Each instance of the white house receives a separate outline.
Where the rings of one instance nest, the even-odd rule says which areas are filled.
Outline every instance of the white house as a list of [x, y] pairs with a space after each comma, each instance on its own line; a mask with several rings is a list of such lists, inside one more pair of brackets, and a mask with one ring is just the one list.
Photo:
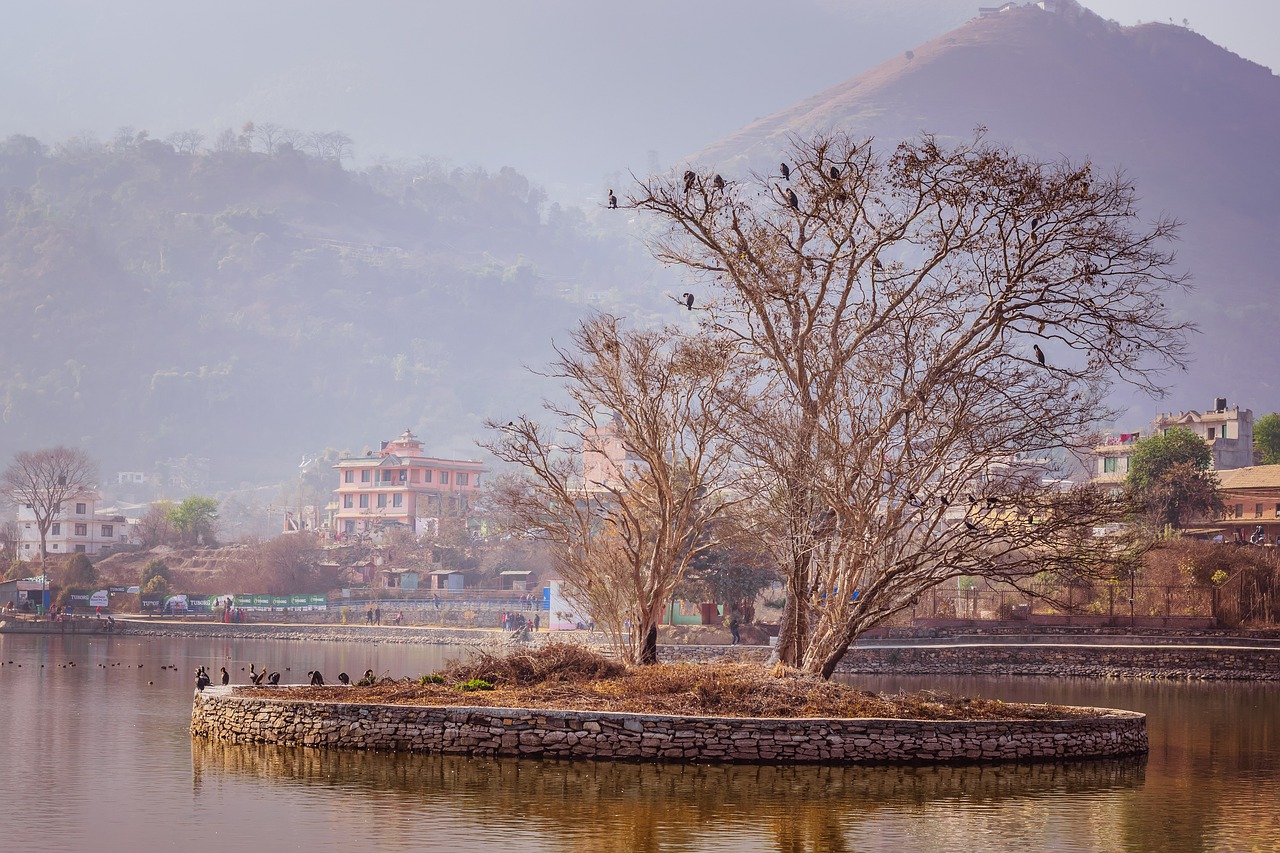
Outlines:
[[[64, 502], [61, 511], [53, 522], [46, 538], [46, 546], [50, 555], [74, 553], [99, 554], [104, 548], [130, 543], [131, 531], [125, 516], [97, 512], [100, 496], [95, 493], [87, 493]], [[24, 560], [38, 559], [40, 555], [40, 538], [33, 511], [27, 504], [19, 505], [17, 519], [20, 533], [18, 556]]]

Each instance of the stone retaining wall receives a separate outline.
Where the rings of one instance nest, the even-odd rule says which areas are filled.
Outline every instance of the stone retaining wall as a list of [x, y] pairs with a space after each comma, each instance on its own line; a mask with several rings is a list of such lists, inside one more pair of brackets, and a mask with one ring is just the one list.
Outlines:
[[1173, 679], [1177, 678], [1272, 681], [1280, 680], [1280, 648], [1262, 648], [1143, 646], [1082, 646], [1039, 644], [1034, 646], [970, 645], [915, 647], [875, 647], [850, 649], [837, 668], [838, 673], [892, 675], [970, 674], [999, 676], [1106, 677]]
[[1100, 709], [1088, 716], [1064, 720], [948, 721], [708, 718], [570, 711], [351, 704], [235, 696], [230, 688], [212, 687], [194, 697], [191, 732], [196, 736], [235, 742], [498, 756], [603, 760], [852, 764], [1031, 761], [1109, 757], [1142, 754], [1148, 750], [1145, 714]]

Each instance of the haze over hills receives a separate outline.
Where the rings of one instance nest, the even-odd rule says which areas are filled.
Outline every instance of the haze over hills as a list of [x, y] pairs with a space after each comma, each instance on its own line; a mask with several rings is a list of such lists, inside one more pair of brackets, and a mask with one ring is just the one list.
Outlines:
[[[1032, 5], [977, 19], [783, 111], [757, 121], [707, 147], [690, 160], [730, 175], [748, 169], [775, 170], [787, 137], [840, 129], [889, 142], [926, 131], [951, 140], [971, 139], [976, 126], [986, 126], [989, 139], [1046, 160], [1065, 156], [1107, 170], [1122, 168], [1138, 186], [1144, 219], [1166, 212], [1184, 223], [1176, 249], [1180, 267], [1190, 272], [1196, 289], [1175, 302], [1181, 316], [1197, 321], [1202, 331], [1191, 343], [1196, 358], [1186, 373], [1170, 374], [1170, 406], [1203, 409], [1218, 395], [1262, 414], [1280, 407], [1280, 380], [1261, 346], [1272, 337], [1280, 242], [1274, 239], [1280, 220], [1280, 82], [1268, 69], [1242, 59], [1185, 28], [1165, 24], [1119, 27], [1065, 0], [1051, 12]], [[1149, 420], [1158, 404], [1139, 397], [1129, 417], [1135, 426]]]
[[[358, 451], [409, 426], [437, 453], [473, 457], [482, 418], [534, 411], [548, 390], [522, 367], [546, 363], [555, 340], [593, 307], [616, 311], [635, 323], [686, 320], [662, 291], [680, 288], [640, 246], [645, 222], [599, 209], [602, 190], [580, 208], [558, 205], [523, 174], [486, 159], [516, 148], [566, 184], [638, 162], [657, 137], [673, 151], [694, 149], [724, 130], [726, 109], [744, 117], [786, 103], [797, 75], [768, 69], [775, 59], [811, 54], [814, 80], [895, 53], [894, 58], [709, 145], [695, 159], [729, 175], [750, 167], [773, 170], [786, 136], [839, 128], [888, 139], [929, 131], [962, 139], [984, 124], [992, 138], [1039, 157], [1089, 158], [1100, 168], [1123, 166], [1136, 181], [1148, 216], [1166, 211], [1185, 221], [1179, 259], [1198, 285], [1177, 307], [1202, 325], [1189, 373], [1171, 376], [1170, 406], [1202, 408], [1218, 395], [1262, 413], [1280, 408], [1273, 371], [1264, 355], [1275, 285], [1280, 87], [1275, 75], [1178, 26], [1121, 27], [1063, 1], [1057, 14], [1030, 7], [967, 23], [905, 53], [923, 37], [972, 16], [975, 6], [950, 0], [860, 4], [857, 19], [841, 4], [809, 0], [753, 49], [770, 62], [728, 74], [742, 20], [719, 23], [701, 6], [675, 27], [628, 30], [613, 43], [560, 48], [546, 62], [572, 86], [547, 94], [548, 114], [537, 113], [545, 77], [521, 76], [524, 51], [494, 74], [526, 91], [529, 113], [491, 115], [467, 132], [487, 139], [471, 148], [432, 151], [435, 141], [460, 138], [423, 130], [467, 110], [432, 69], [462, 48], [446, 42], [428, 61], [413, 54], [414, 30], [354, 17], [346, 44], [313, 21], [299, 21], [292, 40], [269, 41], [301, 6], [274, 4], [240, 47], [265, 61], [209, 74], [212, 43], [191, 44], [189, 68], [174, 81], [163, 78], [182, 45], [157, 43], [166, 61], [143, 51], [135, 64], [92, 78], [91, 65], [174, 22], [143, 2], [135, 35], [79, 58], [28, 46], [54, 64], [19, 66], [23, 47], [12, 28], [0, 36], [0, 65], [33, 85], [15, 87], [0, 143], [0, 311], [6, 320], [0, 388], [0, 447], [10, 451], [61, 442], [85, 446], [109, 474], [188, 454], [211, 459], [212, 488], [292, 477], [299, 456], [330, 446]], [[309, 129], [344, 129], [364, 151], [408, 139], [445, 158], [464, 150], [487, 168], [455, 168], [424, 158], [352, 168], [241, 130], [248, 118]], [[601, 58], [627, 55], [631, 73], [649, 73], [636, 51], [656, 39], [707, 56], [707, 76], [668, 90], [668, 102], [637, 100], [603, 82], [620, 72]], [[182, 152], [152, 137], [191, 125], [208, 129], [204, 148]], [[103, 22], [88, 5], [61, 37], [68, 44]], [[551, 129], [550, 114], [578, 98], [582, 124]], [[68, 136], [63, 129], [124, 124], [157, 130]], [[239, 20], [214, 12], [205, 35], [231, 37]], [[1126, 426], [1144, 424], [1158, 404], [1141, 399]], [[579, 80], [585, 55], [600, 67], [599, 80]], [[381, 85], [402, 60], [412, 66], [390, 90]], [[807, 15], [808, 41], [781, 37]], [[347, 61], [380, 45], [383, 55], [367, 66]], [[414, 102], [415, 80], [442, 89]], [[227, 145], [213, 151], [218, 128], [234, 128]], [[600, 11], [601, 20], [622, 28], [626, 16]], [[761, 31], [761, 8], [750, 7], [750, 26]], [[139, 100], [126, 84], [147, 78]], [[63, 98], [57, 119], [41, 107]], [[349, 96], [333, 87], [360, 80]], [[52, 13], [27, 8], [28, 22]]]

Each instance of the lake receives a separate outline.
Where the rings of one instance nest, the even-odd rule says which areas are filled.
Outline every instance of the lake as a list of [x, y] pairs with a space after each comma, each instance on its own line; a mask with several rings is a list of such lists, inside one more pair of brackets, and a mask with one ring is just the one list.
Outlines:
[[1151, 753], [1146, 759], [1016, 766], [858, 768], [570, 763], [309, 750], [193, 741], [188, 735], [194, 668], [224, 666], [243, 684], [250, 662], [276, 669], [295, 683], [317, 666], [332, 681], [339, 671], [414, 676], [434, 671], [467, 649], [383, 644], [130, 637], [0, 635], [0, 788], [5, 798], [0, 850], [112, 853], [177, 848], [184, 852], [272, 850], [339, 851], [644, 851], [1223, 851], [1280, 849], [1280, 684], [958, 677], [849, 678], [855, 685], [878, 690], [935, 689], [994, 698], [1128, 708], [1148, 713]]

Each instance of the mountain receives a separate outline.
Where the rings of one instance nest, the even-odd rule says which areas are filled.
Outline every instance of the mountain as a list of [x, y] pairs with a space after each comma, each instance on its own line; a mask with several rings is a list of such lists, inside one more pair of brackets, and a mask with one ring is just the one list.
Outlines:
[[553, 387], [524, 368], [545, 365], [573, 322], [594, 306], [645, 321], [643, 302], [665, 311], [647, 252], [627, 234], [626, 220], [546, 203], [543, 192], [514, 170], [447, 169], [431, 163], [355, 170], [282, 144], [265, 154], [259, 138], [244, 134], [225, 150], [185, 153], [141, 133], [104, 144], [76, 137], [48, 147], [32, 137], [14, 136], [0, 143], [0, 395], [0, 446], [5, 453], [62, 443], [84, 446], [101, 464], [108, 483], [116, 471], [186, 471], [166, 476], [168, 495], [295, 477], [298, 458], [332, 447], [357, 451], [410, 427], [433, 454], [476, 459], [483, 418], [534, 412]]
[[[1136, 183], [1146, 219], [1165, 212], [1183, 222], [1177, 249], [1180, 267], [1191, 273], [1194, 290], [1173, 303], [1180, 317], [1195, 320], [1202, 331], [1191, 341], [1195, 359], [1185, 372], [1167, 376], [1174, 408], [1204, 408], [1218, 395], [1260, 413], [1280, 409], [1280, 378], [1266, 353], [1277, 313], [1276, 284], [1280, 260], [1280, 157], [1280, 78], [1183, 27], [1161, 24], [1120, 27], [1068, 0], [1048, 1], [978, 18], [780, 112], [761, 119], [708, 146], [691, 159], [729, 175], [749, 169], [773, 170], [789, 134], [807, 135], [836, 128], [890, 142], [925, 131], [955, 140], [972, 138], [975, 127], [987, 127], [988, 138], [1044, 160], [1065, 156], [1106, 170], [1121, 169]], [[1154, 403], [1126, 398], [1134, 425], [1149, 421]]]

